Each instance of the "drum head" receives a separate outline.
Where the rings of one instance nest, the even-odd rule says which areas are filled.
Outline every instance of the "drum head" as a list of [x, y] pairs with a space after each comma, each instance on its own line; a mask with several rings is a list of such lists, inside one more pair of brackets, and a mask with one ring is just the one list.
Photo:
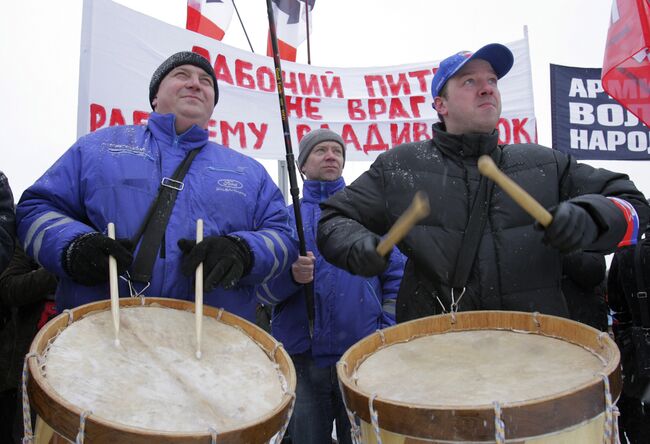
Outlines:
[[63, 314], [51, 321], [34, 340], [31, 350], [41, 355], [41, 360], [30, 359], [30, 394], [37, 413], [59, 433], [72, 440], [76, 436], [82, 415], [86, 415], [85, 436], [89, 442], [194, 442], [199, 436], [207, 439], [215, 432], [221, 442], [246, 442], [254, 436], [256, 441], [268, 440], [279, 431], [286, 418], [295, 386], [295, 373], [288, 356], [276, 341], [260, 329], [238, 317], [210, 307], [204, 307], [201, 359], [196, 359], [195, 317], [190, 302], [147, 297], [145, 307], [136, 299], [121, 299], [119, 346], [115, 345], [110, 303], [106, 301], [87, 305], [72, 311], [74, 322], [67, 326], [68, 314]]
[[527, 313], [490, 311], [457, 313], [454, 320], [450, 315], [432, 316], [391, 327], [361, 340], [343, 355], [337, 369], [347, 407], [367, 423], [371, 422], [369, 404], [371, 400], [382, 430], [412, 437], [453, 441], [495, 441], [495, 406], [500, 410], [508, 439], [523, 439], [555, 432], [595, 418], [605, 411], [605, 391], [603, 378], [607, 377], [614, 400], [620, 393], [621, 386], [618, 348], [609, 337], [588, 326], [561, 318]]

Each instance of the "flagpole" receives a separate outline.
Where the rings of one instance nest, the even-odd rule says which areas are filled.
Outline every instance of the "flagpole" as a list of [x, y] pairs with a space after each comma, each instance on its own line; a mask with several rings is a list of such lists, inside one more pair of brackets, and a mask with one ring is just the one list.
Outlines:
[[235, 3], [235, 0], [231, 0], [235, 11], [237, 15], [247, 40], [252, 53], [255, 53], [245, 27], [242, 20]]
[[309, 0], [305, 0], [306, 12], [306, 29], [307, 51], [307, 60], [309, 65], [311, 65], [310, 46], [310, 37], [309, 16], [309, 9], [310, 11], [309, 5], [310, 1]]
[[[275, 71], [275, 75], [280, 109], [283, 129], [286, 154], [287, 170], [289, 178], [290, 189], [290, 193], [292, 200], [299, 243], [300, 256], [306, 256], [306, 246], [304, 233], [302, 219], [295, 167], [295, 160], [292, 149], [291, 137], [282, 78], [282, 72], [277, 40], [276, 29], [272, 6], [272, 0], [266, 0], [269, 25], [269, 31], [272, 48]], [[310, 336], [313, 334], [314, 307], [313, 281], [304, 285]]]

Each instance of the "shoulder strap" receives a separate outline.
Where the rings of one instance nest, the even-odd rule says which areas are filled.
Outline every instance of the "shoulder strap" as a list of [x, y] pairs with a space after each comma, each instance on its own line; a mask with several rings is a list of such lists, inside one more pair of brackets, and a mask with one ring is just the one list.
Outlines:
[[131, 278], [134, 281], [146, 283], [150, 282], [154, 263], [162, 242], [166, 229], [178, 192], [184, 188], [183, 179], [189, 169], [192, 162], [202, 148], [198, 148], [188, 152], [183, 162], [179, 165], [171, 178], [163, 177], [157, 198], [150, 207], [142, 224], [132, 241], [135, 246], [142, 236], [142, 241], [133, 263]]
[[[634, 254], [634, 262], [636, 285], [637, 291], [635, 295], [638, 303], [642, 325], [645, 328], [650, 328], [650, 314], [647, 294], [643, 272], [644, 272], [641, 261], [641, 252], [644, 241], [638, 241], [635, 247]], [[631, 311], [634, 308], [630, 307]]]
[[[481, 176], [477, 193], [472, 208], [466, 228], [451, 284], [452, 288], [460, 289], [464, 288], [469, 277], [470, 271], [475, 259], [487, 219], [488, 213], [494, 182], [488, 180], [486, 176]], [[498, 145], [491, 155], [496, 165], [499, 165], [501, 154], [501, 149]]]

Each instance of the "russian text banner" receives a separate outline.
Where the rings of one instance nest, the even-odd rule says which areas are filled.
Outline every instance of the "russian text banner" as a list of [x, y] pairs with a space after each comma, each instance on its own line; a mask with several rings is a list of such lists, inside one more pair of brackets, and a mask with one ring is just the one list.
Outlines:
[[621, 160], [650, 160], [650, 130], [633, 114], [612, 98], [604, 91], [601, 81], [601, 68], [578, 68], [551, 64], [551, 100], [553, 148], [572, 155], [578, 159]]

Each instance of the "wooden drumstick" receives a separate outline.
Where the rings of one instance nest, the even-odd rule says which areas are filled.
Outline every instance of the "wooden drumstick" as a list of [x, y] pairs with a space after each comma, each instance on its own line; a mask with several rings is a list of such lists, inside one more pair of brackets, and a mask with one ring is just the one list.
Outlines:
[[[201, 360], [201, 345], [202, 331], [203, 309], [203, 261], [197, 267], [195, 274], [195, 313], [196, 335], [196, 344], [197, 348], [196, 353], [196, 358]], [[203, 240], [203, 219], [197, 219], [196, 228], [196, 242], [197, 244]]]
[[[120, 346], [119, 335], [120, 324], [119, 311], [119, 293], [118, 284], [117, 261], [113, 256], [109, 256], [109, 285], [110, 293], [111, 309], [115, 334], [115, 345]], [[115, 240], [115, 228], [114, 223], [110, 222], [107, 227], [108, 237]]]
[[430, 211], [428, 196], [424, 191], [417, 191], [410, 205], [407, 209], [398, 219], [383, 239], [379, 243], [376, 248], [376, 252], [383, 256], [390, 252], [394, 245], [400, 241], [417, 222], [428, 215]]
[[548, 227], [551, 223], [553, 218], [551, 214], [521, 187], [510, 178], [500, 171], [490, 156], [482, 155], [478, 161], [478, 169], [483, 175], [491, 179], [501, 187], [511, 198], [544, 227]]

